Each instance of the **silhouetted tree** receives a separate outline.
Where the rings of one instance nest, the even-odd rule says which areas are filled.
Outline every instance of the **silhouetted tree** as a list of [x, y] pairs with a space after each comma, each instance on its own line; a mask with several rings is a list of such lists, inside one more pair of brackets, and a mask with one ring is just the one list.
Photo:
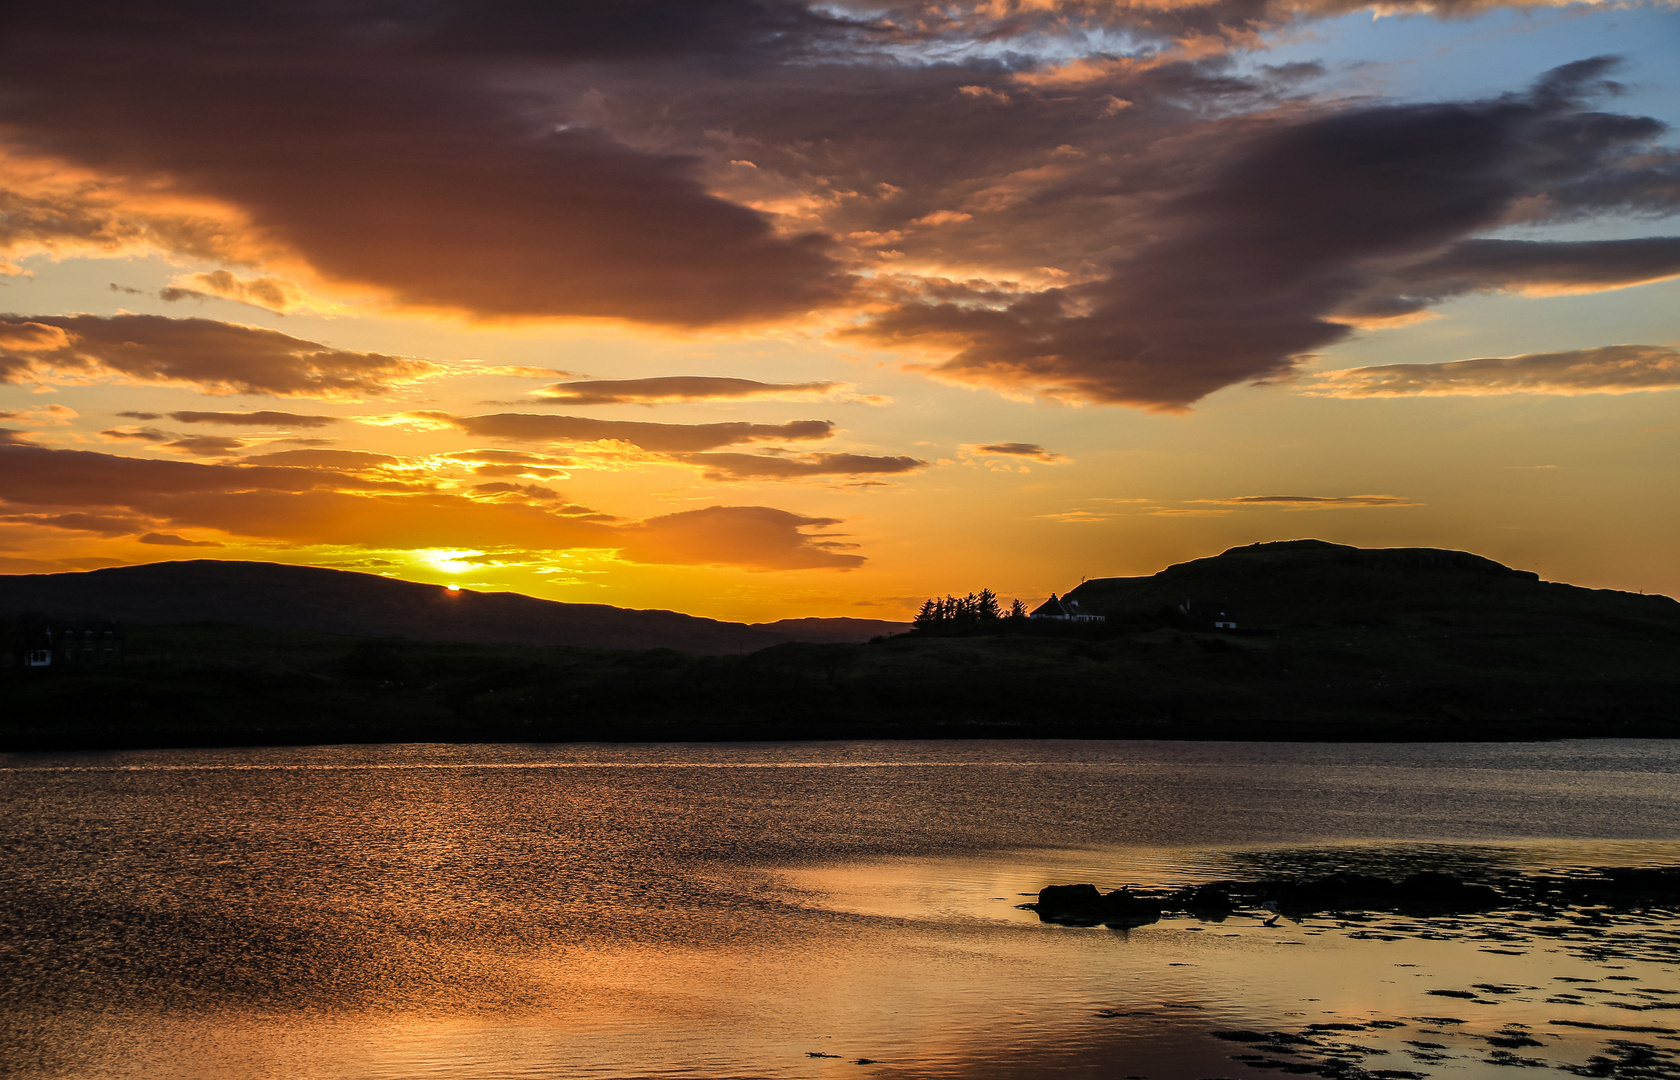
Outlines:
[[[978, 593], [969, 593], [961, 597], [948, 595], [943, 598], [931, 598], [923, 603], [914, 621], [917, 630], [930, 631], [982, 627], [1000, 622], [1003, 616], [997, 595], [989, 589], [983, 589]], [[1012, 615], [1018, 610], [1025, 616], [1021, 603], [1017, 600], [1010, 611]]]

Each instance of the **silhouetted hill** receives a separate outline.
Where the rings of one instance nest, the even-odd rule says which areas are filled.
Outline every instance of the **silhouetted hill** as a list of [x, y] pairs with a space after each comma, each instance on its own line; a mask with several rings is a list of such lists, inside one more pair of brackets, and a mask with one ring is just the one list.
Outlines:
[[1680, 604], [1666, 596], [1591, 589], [1540, 580], [1537, 576], [1467, 552], [1426, 548], [1365, 549], [1307, 539], [1235, 547], [1217, 556], [1177, 564], [1149, 577], [1091, 579], [1067, 594], [1093, 612], [1124, 623], [1158, 622], [1166, 611], [1186, 600], [1225, 606], [1243, 628], [1270, 629], [1416, 623], [1438, 625], [1443, 618], [1458, 626], [1533, 632], [1538, 630], [1676, 628]]
[[96, 617], [143, 625], [214, 622], [269, 629], [420, 640], [642, 650], [664, 648], [709, 655], [750, 651], [788, 641], [859, 641], [905, 629], [906, 624], [850, 619], [787, 620], [755, 627], [659, 610], [630, 610], [605, 605], [552, 602], [514, 593], [452, 592], [443, 587], [348, 571], [258, 562], [190, 560], [59, 574], [0, 576], [0, 616], [35, 610], [62, 618]]
[[[1680, 737], [1680, 605], [1671, 599], [1554, 584], [1466, 553], [1420, 549], [1363, 550], [1309, 540], [1239, 548], [1146, 577], [1089, 581], [1072, 594], [1109, 621], [1076, 625], [1005, 619], [933, 633], [914, 631], [859, 644], [791, 641], [759, 648], [772, 632], [816, 634], [799, 619], [757, 628], [674, 615], [445, 590], [361, 575], [262, 564], [186, 563], [0, 581], [0, 611], [17, 606], [112, 615], [130, 623], [122, 665], [89, 669], [0, 667], [0, 749], [345, 742], [1020, 737], [1373, 740], [1534, 739], [1560, 737]], [[1206, 629], [1176, 612], [1184, 599], [1228, 604], [1241, 625], [1235, 633]], [[261, 616], [270, 628], [227, 625]], [[619, 644], [673, 647], [612, 651]]]

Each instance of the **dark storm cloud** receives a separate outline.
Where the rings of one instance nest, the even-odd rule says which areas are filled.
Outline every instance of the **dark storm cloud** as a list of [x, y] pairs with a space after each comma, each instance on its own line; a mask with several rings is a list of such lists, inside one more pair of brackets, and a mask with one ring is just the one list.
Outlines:
[[689, 401], [820, 396], [840, 385], [833, 382], [769, 383], [742, 378], [699, 376], [673, 376], [625, 380], [586, 380], [553, 384], [535, 393], [542, 398], [567, 405], [652, 404]]
[[703, 466], [705, 479], [715, 481], [748, 480], [788, 480], [821, 476], [902, 474], [926, 467], [928, 462], [907, 456], [875, 456], [841, 453], [825, 453], [797, 456], [760, 455], [736, 453], [696, 453], [679, 455], [678, 459], [686, 463]]
[[1304, 392], [1317, 396], [1344, 397], [1473, 396], [1513, 394], [1573, 395], [1600, 393], [1613, 394], [1680, 389], [1680, 350], [1666, 346], [1642, 345], [1616, 345], [1593, 348], [1495, 358], [1479, 358], [1445, 363], [1387, 365], [1326, 372], [1314, 377]]
[[13, 145], [113, 175], [166, 177], [181, 192], [236, 207], [249, 227], [246, 243], [295, 253], [326, 278], [383, 290], [400, 303], [465, 311], [480, 316], [609, 316], [659, 323], [712, 324], [794, 315], [837, 300], [845, 286], [819, 235], [778, 237], [765, 215], [710, 195], [691, 155], [641, 151], [578, 122], [535, 89], [516, 89], [520, 65], [632, 60], [681, 52], [745, 53], [828, 21], [788, 4], [224, 4], [157, 0], [135, 4], [70, 3], [13, 10], [0, 54], [1, 117]]
[[1626, 240], [1558, 242], [1475, 239], [1456, 244], [1440, 256], [1399, 269], [1365, 295], [1343, 306], [1337, 314], [1354, 320], [1402, 317], [1422, 311], [1443, 300], [1470, 293], [1501, 290], [1553, 293], [1594, 290], [1640, 284], [1680, 275], [1680, 237], [1656, 237]]
[[1613, 62], [1603, 59], [1567, 65], [1545, 76], [1530, 92], [1474, 103], [1390, 106], [1349, 111], [1264, 132], [1231, 152], [1206, 183], [1163, 206], [1159, 238], [1114, 262], [1102, 281], [1033, 293], [1002, 307], [947, 302], [905, 303], [855, 333], [884, 344], [921, 343], [955, 351], [935, 372], [956, 381], [1030, 387], [1053, 396], [1176, 410], [1226, 385], [1287, 375], [1302, 356], [1350, 333], [1333, 319], [1386, 278], [1460, 276], [1452, 290], [1517, 286], [1530, 289], [1644, 279], [1672, 272], [1674, 249], [1666, 240], [1589, 247], [1543, 244], [1525, 249], [1464, 243], [1467, 234], [1497, 226], [1523, 201], [1641, 155], [1662, 128], [1655, 120], [1606, 116], [1586, 108]]
[[459, 416], [442, 413], [409, 414], [426, 422], [443, 424], [475, 436], [513, 441], [555, 443], [605, 440], [624, 442], [645, 450], [672, 453], [701, 451], [740, 443], [771, 440], [800, 441], [827, 439], [834, 433], [831, 422], [808, 419], [776, 425], [730, 422], [689, 425], [631, 421], [612, 421], [578, 417], [513, 413]]
[[[0, 245], [20, 250], [162, 251], [300, 279], [310, 292], [376, 295], [485, 318], [586, 315], [686, 326], [871, 313], [853, 331], [875, 343], [930, 353], [941, 378], [1171, 411], [1223, 386], [1282, 374], [1359, 323], [1415, 314], [1444, 296], [1496, 289], [1608, 288], [1643, 280], [1653, 255], [1629, 248], [1567, 257], [1610, 261], [1568, 283], [1515, 264], [1554, 256], [1477, 250], [1475, 236], [1501, 224], [1672, 210], [1680, 199], [1680, 170], [1655, 121], [1589, 109], [1594, 92], [1614, 93], [1601, 61], [1566, 67], [1525, 94], [1477, 102], [1375, 107], [1310, 99], [1311, 64], [1240, 69], [1221, 55], [1252, 47], [1267, 29], [1371, 6], [1351, 0], [970, 3], [750, 0], [321, 4], [87, 1], [18, 8], [0, 50], [0, 122], [13, 149], [46, 161], [30, 183], [0, 191]], [[237, 277], [218, 269], [172, 287], [286, 309], [306, 295], [280, 276]], [[1378, 9], [1454, 17], [1528, 0], [1421, 0]], [[50, 181], [58, 161], [98, 182]], [[0, 377], [29, 370], [28, 362], [0, 352]]]
[[441, 371], [437, 365], [411, 358], [333, 348], [263, 328], [196, 318], [176, 319], [150, 315], [127, 314], [112, 316], [0, 316], [0, 382], [51, 377], [55, 374], [118, 376], [140, 381], [189, 385], [209, 393], [238, 393], [327, 398], [355, 398], [386, 393], [392, 386]]

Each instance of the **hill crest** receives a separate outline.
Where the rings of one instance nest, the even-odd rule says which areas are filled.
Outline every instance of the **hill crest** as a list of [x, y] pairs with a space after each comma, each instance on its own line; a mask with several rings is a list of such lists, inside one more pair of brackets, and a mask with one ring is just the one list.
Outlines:
[[1589, 588], [1541, 580], [1537, 573], [1515, 569], [1471, 552], [1431, 548], [1362, 548], [1314, 539], [1299, 539], [1233, 547], [1217, 555], [1172, 565], [1151, 576], [1090, 579], [1066, 594], [1094, 612], [1118, 619], [1149, 617], [1186, 601], [1219, 603], [1230, 608], [1240, 624], [1278, 626], [1356, 621], [1410, 615], [1488, 615], [1548, 617], [1569, 615], [1598, 618], [1614, 613], [1631, 617], [1673, 617], [1680, 609], [1673, 597]]
[[788, 641], [859, 641], [908, 628], [906, 624], [874, 620], [793, 620], [757, 625], [721, 621], [664, 610], [643, 610], [545, 600], [513, 592], [483, 592], [405, 581], [354, 571], [253, 561], [184, 560], [47, 575], [0, 575], [0, 615], [34, 610], [65, 618], [94, 616], [145, 625], [215, 621], [264, 628], [423, 640], [626, 649], [668, 648], [701, 655], [748, 652]]

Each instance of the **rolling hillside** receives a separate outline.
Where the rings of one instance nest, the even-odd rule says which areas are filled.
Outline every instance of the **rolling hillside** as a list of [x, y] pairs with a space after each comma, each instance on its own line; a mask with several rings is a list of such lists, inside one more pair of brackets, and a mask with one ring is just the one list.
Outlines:
[[663, 611], [547, 601], [516, 593], [452, 592], [442, 587], [347, 571], [259, 562], [191, 560], [58, 574], [0, 576], [0, 616], [35, 610], [59, 618], [96, 617], [143, 625], [213, 622], [267, 629], [485, 644], [496, 643], [612, 649], [670, 649], [706, 655], [741, 653], [788, 641], [857, 641], [907, 629], [907, 624], [855, 619], [803, 619], [751, 626]]

